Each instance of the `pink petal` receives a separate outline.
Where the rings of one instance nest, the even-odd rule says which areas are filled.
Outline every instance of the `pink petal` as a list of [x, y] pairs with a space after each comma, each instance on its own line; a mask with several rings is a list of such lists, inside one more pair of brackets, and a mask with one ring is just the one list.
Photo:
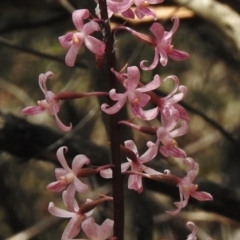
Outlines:
[[159, 54], [157, 49], [155, 47], [155, 52], [154, 59], [152, 63], [149, 67], [144, 66], [144, 63], [149, 61], [145, 60], [144, 60], [140, 62], [140, 67], [144, 70], [151, 70], [155, 68], [158, 64], [159, 60]]
[[73, 35], [74, 33], [72, 32], [70, 32], [64, 35], [59, 37], [58, 39], [60, 43], [63, 48], [68, 48], [66, 49], [70, 48], [73, 43]]
[[127, 171], [130, 166], [131, 166], [131, 162], [124, 162], [126, 163], [122, 163], [121, 166], [121, 172], [123, 172]]
[[127, 70], [127, 79], [128, 79], [126, 83], [126, 86], [127, 90], [132, 90], [136, 89], [137, 86], [140, 80], [140, 73], [139, 69], [135, 66], [131, 66], [133, 67], [128, 67]]
[[117, 13], [121, 13], [125, 11], [130, 8], [132, 4], [132, 0], [128, 0], [118, 1], [117, 2], [112, 0], [108, 0], [107, 3], [108, 3], [108, 7], [112, 12]]
[[159, 23], [155, 22], [151, 25], [150, 30], [155, 37], [156, 39], [156, 43], [161, 42], [163, 38], [164, 34], [164, 29], [162, 25]]
[[78, 10], [75, 10], [72, 14], [72, 19], [75, 26], [78, 31], [81, 31], [83, 28], [84, 23], [84, 19], [88, 18], [90, 13], [89, 12], [87, 9], [82, 9]]
[[56, 208], [53, 202], [50, 202], [48, 207], [48, 211], [53, 215], [57, 217], [66, 218], [70, 218], [74, 216], [75, 214], [75, 213], [67, 211], [68, 210], [61, 209], [57, 207]]
[[159, 112], [159, 108], [157, 107], [155, 107], [155, 108], [147, 110], [142, 110], [141, 113], [141, 119], [149, 121], [157, 117], [157, 116]]
[[100, 171], [100, 175], [104, 178], [108, 178], [106, 179], [111, 178], [112, 178], [112, 169], [108, 168], [110, 169], [105, 169]]
[[148, 0], [148, 3], [151, 4], [158, 4], [164, 2], [164, 0]]
[[181, 85], [180, 87], [179, 85], [179, 89], [180, 93], [174, 95], [166, 101], [168, 102], [166, 103], [173, 104], [174, 104], [182, 100], [186, 94], [187, 92], [187, 88], [185, 86]]
[[148, 173], [146, 174], [155, 175], [163, 175], [163, 173], [157, 171], [149, 167], [145, 167], [147, 168], [144, 168], [144, 172]]
[[54, 74], [50, 71], [49, 71], [44, 74], [40, 74], [39, 77], [39, 81], [38, 79], [39, 85], [41, 89], [44, 94], [48, 91], [46, 84], [47, 79], [49, 78], [53, 78], [54, 76]]
[[197, 233], [197, 229], [194, 223], [189, 221], [188, 220], [187, 224], [186, 224], [189, 229], [192, 229], [192, 233], [188, 235], [187, 240], [197, 240], [196, 233]]
[[116, 93], [116, 89], [111, 89], [109, 93], [109, 96], [112, 100], [117, 101], [118, 101], [124, 98], [127, 98], [127, 93]]
[[81, 154], [80, 154], [76, 156], [75, 157], [73, 160], [72, 165], [72, 169], [75, 174], [77, 174], [79, 171], [83, 166], [83, 165], [91, 163], [90, 162], [90, 161], [85, 155]]
[[62, 168], [56, 168], [55, 171], [55, 175], [57, 179], [58, 179], [63, 176], [67, 175], [69, 172], [70, 171]]
[[139, 88], [136, 89], [141, 92], [146, 92], [151, 91], [159, 87], [161, 83], [161, 80], [159, 75], [155, 75], [153, 80], [149, 83]]
[[79, 44], [72, 44], [66, 55], [65, 60], [65, 64], [66, 62], [67, 66], [71, 67], [74, 66], [76, 58], [78, 54], [78, 52], [82, 44], [82, 42], [77, 43]]
[[141, 163], [145, 163], [150, 161], [157, 155], [158, 151], [158, 144], [153, 144], [151, 145], [150, 145], [147, 151], [139, 158], [139, 162]]
[[72, 212], [77, 212], [79, 211], [79, 207], [77, 202], [75, 198], [75, 191], [76, 193], [75, 187], [73, 183], [72, 183], [68, 186], [67, 190], [62, 193], [63, 203], [64, 201], [65, 207], [66, 205], [68, 209]]
[[69, 222], [66, 227], [63, 233], [61, 240], [70, 239], [71, 239], [77, 236], [79, 233], [81, 229], [81, 224], [84, 218], [85, 217], [77, 214], [74, 214], [74, 215]]
[[191, 56], [186, 52], [174, 49], [172, 49], [168, 51], [168, 56], [173, 59], [177, 61], [179, 61], [187, 59]]
[[104, 54], [106, 45], [105, 44], [105, 43], [91, 36], [87, 36], [85, 39], [85, 44], [88, 49], [96, 55], [98, 56], [102, 56]]
[[78, 192], [87, 192], [89, 188], [87, 187], [89, 186], [83, 183], [77, 178], [75, 176], [74, 180], [74, 184], [75, 188]]
[[178, 111], [180, 118], [188, 122], [190, 121], [190, 119], [186, 111], [183, 107], [178, 104], [174, 104], [174, 108]]
[[66, 187], [66, 183], [65, 183], [61, 181], [56, 181], [54, 182], [53, 182], [47, 185], [46, 188], [47, 189], [53, 192], [60, 192]]
[[122, 108], [126, 101], [126, 97], [125, 94], [121, 94], [123, 95], [123, 98], [119, 100], [116, 104], [111, 107], [109, 107], [109, 109], [107, 104], [102, 104], [101, 107], [102, 111], [103, 111], [108, 114], [114, 114], [116, 113]]
[[191, 195], [192, 197], [200, 201], [206, 201], [213, 200], [213, 199], [212, 195], [206, 192], [201, 191], [197, 191], [193, 193], [191, 193]]
[[60, 119], [59, 119], [57, 114], [53, 115], [55, 116], [55, 119], [57, 124], [59, 128], [60, 129], [65, 132], [67, 132], [71, 131], [72, 127], [72, 125], [70, 122], [70, 126], [67, 126], [62, 123]]
[[168, 62], [168, 57], [167, 53], [164, 49], [160, 49], [162, 50], [159, 50], [160, 58], [160, 63], [163, 65], [161, 66], [166, 66]]
[[121, 15], [127, 18], [129, 18], [134, 19], [135, 17], [135, 15], [132, 9], [131, 8], [127, 9], [126, 11], [124, 11], [120, 14], [123, 14]]
[[132, 140], [128, 140], [124, 142], [125, 147], [131, 150], [132, 151], [138, 156], [138, 152], [137, 148], [135, 144]]
[[82, 228], [85, 233], [88, 237], [89, 239], [93, 240], [95, 239], [100, 240], [102, 239], [98, 237], [99, 227], [100, 227], [99, 225], [95, 223], [94, 219], [91, 217], [82, 222]]
[[189, 127], [186, 121], [181, 121], [181, 123], [180, 127], [169, 133], [172, 138], [173, 138], [184, 135], [185, 134], [188, 132]]
[[114, 225], [114, 221], [110, 219], [106, 219], [102, 224], [98, 230], [98, 238], [96, 239], [100, 240], [104, 240], [108, 238], [112, 235], [113, 225]]
[[[148, 95], [144, 93], [140, 92], [139, 93], [137, 88], [136, 92], [135, 90], [133, 95], [132, 93], [132, 96], [128, 94], [128, 96], [130, 103], [133, 103], [133, 105], [137, 105], [141, 107], [144, 107], [149, 101], [151, 97]], [[136, 103], [133, 102], [137, 99], [139, 101]]]
[[64, 155], [64, 151], [67, 152], [68, 148], [66, 147], [60, 147], [57, 151], [57, 152], [56, 154], [59, 161], [63, 168], [68, 172], [72, 172], [72, 171], [69, 167], [67, 163]]
[[25, 108], [22, 110], [22, 114], [23, 113], [27, 115], [33, 115], [38, 114], [46, 110], [47, 109], [42, 106], [30, 106]]
[[168, 157], [170, 156], [178, 158], [186, 158], [187, 155], [186, 155], [185, 151], [179, 148], [172, 146], [161, 146], [160, 148], [160, 152], [161, 152], [163, 156]]
[[99, 24], [92, 20], [92, 21], [89, 22], [84, 25], [82, 31], [83, 32], [85, 36], [89, 35], [94, 32], [96, 31], [100, 31], [100, 29]]
[[172, 28], [169, 32], [165, 35], [164, 40], [170, 39], [177, 30], [179, 26], [179, 18], [175, 17], [172, 17], [172, 21], [174, 21]]
[[141, 193], [143, 189], [142, 184], [142, 177], [138, 175], [130, 175], [128, 181], [128, 188], [131, 189], [132, 189], [138, 192], [139, 193]]
[[141, 19], [145, 16], [150, 16], [154, 17], [154, 20], [158, 20], [157, 19], [156, 13], [147, 7], [143, 7], [139, 6], [141, 7], [137, 7], [135, 11], [136, 16], [140, 19]]

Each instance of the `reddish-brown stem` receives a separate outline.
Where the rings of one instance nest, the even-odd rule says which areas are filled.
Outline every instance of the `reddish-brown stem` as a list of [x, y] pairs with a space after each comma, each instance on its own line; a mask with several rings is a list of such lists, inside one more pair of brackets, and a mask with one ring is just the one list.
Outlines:
[[[120, 142], [120, 128], [118, 124], [119, 119], [118, 118], [118, 113], [113, 115], [109, 115], [110, 119], [110, 134], [111, 150], [112, 164], [114, 164], [113, 173], [113, 184], [112, 182], [113, 190], [113, 196], [114, 218], [114, 236], [119, 240], [123, 240], [124, 232], [124, 198], [123, 181], [123, 177], [121, 173], [121, 165]], [[106, 0], [98, 0], [101, 13], [101, 18], [104, 22], [102, 27], [104, 36], [104, 39], [106, 43], [106, 51], [105, 55], [106, 55], [107, 68], [109, 79], [109, 89], [117, 89], [117, 80], [115, 76], [111, 71], [110, 68], [116, 69], [115, 64], [114, 39], [109, 22]]]

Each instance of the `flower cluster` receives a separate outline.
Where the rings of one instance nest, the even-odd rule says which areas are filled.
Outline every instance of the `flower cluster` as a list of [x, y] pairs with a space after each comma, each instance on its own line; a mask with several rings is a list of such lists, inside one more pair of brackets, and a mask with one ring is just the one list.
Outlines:
[[[127, 187], [140, 193], [143, 191], [142, 178], [148, 178], [158, 181], [173, 183], [179, 188], [180, 200], [174, 203], [177, 209], [172, 211], [165, 211], [171, 215], [177, 215], [187, 204], [190, 196], [200, 201], [207, 201], [212, 200], [212, 196], [207, 192], [197, 191], [198, 186], [194, 183], [199, 171], [199, 166], [178, 144], [176, 138], [188, 132], [190, 119], [186, 111], [179, 103], [187, 93], [187, 86], [180, 85], [180, 81], [176, 75], [171, 75], [163, 80], [157, 73], [146, 85], [141, 82], [141, 71], [148, 71], [156, 68], [159, 62], [161, 66], [166, 66], [169, 58], [179, 61], [189, 58], [188, 53], [175, 49], [172, 43], [172, 38], [179, 26], [179, 21], [178, 17], [172, 17], [173, 25], [171, 31], [166, 31], [160, 23], [154, 22], [150, 28], [151, 35], [143, 34], [125, 26], [119, 26], [112, 30], [111, 36], [118, 31], [124, 30], [129, 32], [145, 43], [154, 47], [155, 54], [153, 62], [146, 67], [147, 60], [142, 60], [139, 64], [141, 70], [136, 66], [128, 66], [125, 73], [112, 67], [111, 72], [122, 86], [124, 90], [121, 94], [116, 88], [109, 89], [109, 93], [96, 92], [92, 93], [77, 93], [67, 92], [55, 94], [47, 89], [46, 81], [54, 75], [51, 71], [39, 76], [39, 85], [46, 99], [38, 101], [38, 106], [23, 108], [23, 113], [31, 115], [47, 110], [54, 116], [60, 129], [64, 131], [70, 131], [73, 125], [65, 126], [60, 120], [57, 115], [60, 109], [59, 100], [64, 100], [92, 96], [108, 95], [112, 102], [101, 104], [101, 110], [110, 116], [116, 114], [128, 103], [133, 116], [143, 121], [150, 121], [156, 118], [159, 120], [159, 126], [155, 127], [137, 125], [127, 120], [118, 121], [118, 124], [125, 125], [141, 132], [155, 136], [155, 142], [150, 141], [146, 142], [147, 149], [143, 154], [139, 154], [137, 147], [133, 140], [126, 140], [123, 145], [117, 146], [126, 157], [127, 162], [119, 164], [119, 174], [129, 175]], [[117, 166], [115, 163], [94, 168], [85, 166], [90, 163], [88, 157], [82, 154], [76, 155], [72, 162], [72, 169], [68, 165], [69, 160], [64, 156], [68, 149], [65, 145], [57, 150], [57, 156], [62, 168], [55, 168], [56, 181], [49, 184], [46, 189], [56, 192], [63, 191], [62, 198], [67, 210], [58, 208], [51, 202], [48, 209], [52, 215], [64, 218], [71, 218], [63, 233], [62, 240], [75, 238], [82, 228], [90, 240], [104, 240], [111, 236], [114, 222], [107, 218], [100, 227], [91, 216], [95, 207], [99, 204], [106, 201], [116, 201], [118, 200], [104, 195], [95, 200], [88, 199], [80, 207], [76, 199], [76, 194], [88, 192], [89, 188], [87, 184], [82, 182], [82, 178], [89, 177], [98, 173], [104, 178], [114, 178], [114, 170]], [[78, 53], [83, 44], [95, 55], [98, 60], [104, 58], [106, 43], [92, 36], [95, 31], [102, 31], [104, 41], [106, 39], [104, 26], [109, 23], [101, 19], [101, 7], [105, 7], [110, 17], [115, 13], [119, 13], [128, 18], [151, 16], [156, 19], [156, 13], [149, 8], [149, 4], [159, 4], [164, 0], [107, 0], [107, 5], [104, 5], [104, 1], [96, 1], [96, 18], [86, 9], [75, 10], [72, 14], [72, 20], [77, 30], [59, 37], [60, 44], [68, 50], [65, 59], [66, 64], [70, 67], [74, 66]], [[172, 174], [168, 170], [160, 172], [148, 166], [149, 162], [154, 160], [159, 154], [166, 158], [176, 158], [184, 164], [188, 169], [185, 177], [181, 178]], [[171, 92], [166, 97], [160, 97], [154, 92], [161, 86], [162, 82], [171, 80], [175, 83]], [[192, 222], [187, 225], [193, 228], [193, 232], [188, 236], [188, 240], [196, 238], [196, 228]], [[148, 109], [149, 104], [154, 107]], [[119, 219], [115, 218], [115, 224]], [[118, 235], [113, 237], [118, 239]]]

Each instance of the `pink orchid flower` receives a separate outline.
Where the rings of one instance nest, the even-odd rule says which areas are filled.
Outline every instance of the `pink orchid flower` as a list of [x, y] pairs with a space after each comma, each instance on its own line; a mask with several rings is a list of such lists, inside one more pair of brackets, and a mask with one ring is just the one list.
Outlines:
[[171, 43], [173, 34], [175, 33], [179, 26], [179, 19], [176, 17], [171, 18], [174, 22], [172, 29], [169, 32], [164, 30], [164, 27], [159, 23], [155, 22], [151, 25], [150, 30], [154, 36], [154, 37], [140, 33], [128, 27], [122, 26], [116, 27], [115, 31], [121, 30], [121, 29], [129, 31], [132, 34], [144, 42], [153, 45], [155, 48], [155, 54], [154, 59], [152, 63], [148, 68], [144, 64], [149, 61], [145, 60], [141, 61], [140, 66], [143, 70], [150, 70], [154, 69], [157, 65], [159, 61], [164, 66], [166, 66], [168, 61], [168, 57], [178, 61], [184, 60], [188, 58], [189, 58], [189, 54], [185, 52], [174, 49], [174, 47]]
[[188, 130], [188, 126], [187, 122], [183, 120], [181, 122], [180, 120], [180, 125], [178, 128], [174, 128], [177, 126], [178, 122], [177, 123], [176, 118], [174, 115], [170, 117], [172, 118], [170, 119], [164, 120], [163, 116], [162, 119], [162, 127], [159, 127], [157, 131], [157, 140], [156, 145], [160, 145], [161, 142], [162, 144], [159, 149], [159, 150], [163, 156], [167, 157], [171, 157], [169, 156], [180, 158], [186, 158], [186, 153], [181, 149], [177, 147], [177, 143], [174, 138], [180, 136], [184, 135]]
[[[139, 157], [138, 151], [136, 146], [134, 142], [131, 140], [129, 140], [124, 142], [125, 146], [125, 151], [126, 155], [131, 155], [131, 159], [127, 157], [128, 162], [124, 163], [121, 164], [121, 172], [126, 172], [131, 167], [131, 171], [138, 172], [144, 172], [150, 174], [162, 174], [159, 172], [155, 171], [155, 170], [144, 165], [144, 163], [151, 161], [156, 155], [157, 154], [157, 150], [154, 145], [150, 146], [149, 147], [149, 148], [144, 154]], [[129, 176], [128, 183], [128, 188], [136, 191], [140, 194], [143, 190], [142, 183], [142, 175], [132, 174]], [[100, 170], [100, 175], [104, 178], [112, 178], [112, 170], [110, 169], [106, 169], [101, 171]]]
[[[94, 211], [93, 209], [87, 212], [82, 212], [78, 205], [77, 201], [74, 198], [73, 201], [69, 202], [66, 191], [64, 191], [63, 194], [63, 201], [68, 210], [61, 209], [55, 206], [53, 202], [50, 202], [48, 208], [49, 212], [53, 215], [57, 217], [66, 218], [71, 218], [71, 219], [67, 225], [62, 235], [62, 236], [61, 240], [71, 239], [75, 237], [79, 234], [83, 220], [90, 216], [93, 212]], [[85, 204], [92, 202], [92, 200], [88, 199], [87, 198], [87, 202]]]
[[159, 106], [160, 112], [162, 117], [167, 120], [167, 119], [171, 118], [172, 115], [176, 116], [176, 120], [181, 119], [188, 121], [190, 120], [190, 119], [185, 109], [179, 105], [177, 103], [182, 100], [185, 96], [187, 92], [187, 88], [183, 85], [179, 85], [179, 78], [173, 75], [171, 75], [164, 79], [164, 81], [171, 79], [175, 80], [174, 81], [174, 85], [175, 85], [172, 91], [165, 97], [161, 98], [157, 100], [157, 105]]
[[193, 182], [198, 174], [199, 170], [199, 165], [191, 158], [186, 158], [185, 160], [184, 158], [184, 163], [190, 167], [189, 172], [188, 170], [187, 175], [183, 178], [179, 178], [179, 180], [177, 185], [179, 188], [180, 198], [180, 202], [175, 202], [174, 205], [178, 208], [174, 211], [167, 211], [168, 214], [174, 215], [178, 214], [181, 210], [183, 208], [187, 205], [190, 196], [200, 201], [206, 201], [213, 200], [213, 198], [209, 193], [201, 191], [197, 191], [198, 185], [194, 184]]
[[105, 240], [109, 238], [112, 234], [113, 227], [114, 223], [114, 221], [110, 219], [107, 219], [100, 225], [97, 224], [92, 217], [88, 218], [82, 223], [82, 228], [86, 235], [88, 236], [89, 240]]
[[82, 10], [77, 10], [73, 12], [72, 17], [73, 22], [77, 30], [77, 32], [71, 32], [59, 37], [60, 44], [65, 48], [69, 49], [65, 59], [66, 64], [71, 67], [74, 66], [75, 61], [79, 50], [84, 42], [87, 48], [97, 56], [98, 58], [103, 56], [105, 49], [105, 43], [89, 35], [91, 34], [95, 31], [100, 31], [100, 28], [98, 24], [94, 21], [93, 20], [85, 24], [84, 25], [84, 20], [88, 18], [90, 14], [88, 10], [86, 9], [80, 9]]
[[112, 71], [116, 76], [117, 78], [122, 84], [126, 90], [126, 92], [120, 94], [116, 93], [116, 89], [110, 90], [109, 95], [112, 100], [117, 101], [117, 103], [111, 107], [107, 104], [102, 104], [101, 108], [105, 113], [110, 114], [114, 114], [118, 112], [123, 106], [127, 100], [127, 98], [130, 103], [131, 109], [134, 115], [142, 119], [146, 120], [150, 120], [155, 118], [159, 112], [158, 107], [148, 110], [143, 110], [143, 107], [147, 104], [151, 97], [145, 93], [160, 87], [160, 79], [159, 75], [155, 75], [154, 79], [151, 82], [144, 86], [138, 87], [140, 83], [140, 71], [136, 66], [132, 66], [127, 68], [127, 74], [121, 74], [112, 69]]
[[67, 191], [67, 196], [71, 197], [75, 195], [75, 190], [79, 192], [84, 192], [88, 191], [88, 186], [80, 181], [78, 178], [79, 175], [81, 175], [81, 171], [83, 171], [82, 166], [90, 163], [89, 159], [84, 155], [80, 154], [75, 157], [72, 162], [72, 169], [70, 168], [69, 167], [64, 156], [64, 151], [66, 152], [68, 148], [66, 147], [60, 147], [57, 151], [57, 157], [59, 161], [63, 168], [57, 168], [55, 169], [55, 173], [57, 180], [56, 182], [51, 182], [53, 183], [48, 184], [46, 188], [54, 192], [58, 192], [63, 190], [64, 188], [68, 186]]
[[189, 58], [189, 54], [185, 52], [174, 49], [174, 45], [171, 45], [172, 39], [173, 34], [175, 33], [179, 26], [179, 19], [176, 17], [171, 18], [174, 22], [172, 29], [168, 32], [163, 30], [165, 29], [164, 28], [160, 23], [154, 22], [150, 28], [150, 30], [155, 37], [152, 42], [155, 47], [155, 55], [154, 59], [152, 63], [149, 67], [144, 67], [144, 63], [148, 61], [144, 60], [140, 63], [141, 68], [144, 70], [151, 70], [153, 69], [157, 66], [159, 57], [160, 54], [160, 63], [164, 66], [166, 66], [168, 61], [168, 57], [178, 61], [183, 60]]
[[51, 91], [48, 90], [46, 83], [49, 78], [53, 78], [54, 74], [50, 71], [49, 71], [44, 74], [40, 74], [39, 77], [39, 85], [42, 91], [45, 96], [45, 99], [43, 100], [38, 101], [38, 106], [30, 106], [23, 109], [22, 112], [23, 113], [27, 115], [34, 115], [42, 112], [46, 110], [48, 110], [52, 116], [53, 114], [54, 116], [57, 124], [59, 128], [63, 131], [69, 131], [72, 129], [72, 125], [68, 126], [64, 125], [60, 120], [57, 114], [58, 113], [60, 109], [60, 104], [59, 106], [58, 100], [55, 99], [55, 94]]

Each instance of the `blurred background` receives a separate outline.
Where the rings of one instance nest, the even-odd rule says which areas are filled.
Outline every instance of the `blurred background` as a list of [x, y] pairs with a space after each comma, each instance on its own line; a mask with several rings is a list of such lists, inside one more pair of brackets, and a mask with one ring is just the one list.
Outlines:
[[[56, 93], [62, 91], [107, 91], [107, 76], [104, 67], [96, 68], [94, 55], [82, 46], [74, 68], [67, 67], [64, 62], [66, 51], [59, 44], [58, 37], [75, 29], [71, 19], [71, 9], [89, 8], [93, 14], [96, 3], [92, 0], [75, 0], [69, 1], [45, 0], [41, 1], [31, 0], [0, 0], [0, 189], [0, 239], [17, 240], [40, 239], [59, 239], [68, 220], [62, 220], [51, 216], [47, 209], [49, 202], [53, 201], [58, 207], [63, 207], [60, 193], [54, 194], [46, 190], [46, 185], [54, 180], [54, 170], [58, 163], [55, 153], [59, 146], [68, 146], [67, 160], [70, 164], [76, 154], [85, 154], [90, 158], [93, 166], [98, 166], [109, 162], [108, 138], [104, 123], [106, 119], [99, 110], [99, 105], [107, 99], [88, 98], [62, 102], [59, 116], [66, 125], [73, 124], [73, 131], [65, 135], [57, 129], [54, 118], [47, 113], [29, 117], [24, 116], [20, 111], [27, 106], [36, 105], [37, 101], [44, 98], [38, 84], [38, 74], [51, 71], [56, 75], [47, 83], [49, 90]], [[187, 97], [181, 103], [186, 109], [191, 119], [189, 133], [177, 140], [180, 147], [200, 164], [200, 172], [197, 181], [200, 190], [210, 192], [214, 198], [214, 202], [198, 202], [191, 199], [188, 206], [176, 217], [169, 216], [165, 211], [174, 209], [173, 202], [179, 199], [178, 188], [169, 184], [144, 180], [144, 191], [141, 195], [126, 189], [126, 239], [137, 240], [154, 239], [184, 240], [190, 232], [185, 225], [188, 220], [193, 221], [198, 227], [198, 239], [204, 240], [210, 237], [217, 240], [240, 240], [240, 120], [240, 32], [240, 0], [220, 1], [211, 0], [201, 1], [166, 0], [163, 4], [154, 7], [160, 21], [168, 32], [172, 26], [171, 16], [180, 17], [180, 26], [173, 39], [174, 48], [190, 53], [190, 59], [180, 62], [176, 62], [170, 59], [166, 67], [160, 66], [152, 71], [142, 73], [142, 82], [151, 81], [156, 73], [163, 79], [169, 75], [176, 75], [188, 89]], [[151, 62], [154, 55], [153, 48], [145, 45], [126, 32], [120, 32], [115, 35], [118, 71], [127, 63], [139, 66], [139, 62], [145, 59]], [[78, 202], [84, 202], [86, 198], [97, 198], [99, 193], [111, 194], [111, 182], [96, 177], [89, 179], [82, 179], [92, 187], [90, 193], [78, 195]], [[176, 159], [167, 159], [159, 155], [150, 166], [160, 170], [169, 169], [175, 174], [181, 177], [185, 176], [187, 169]], [[152, 19], [146, 18], [139, 20], [129, 21], [117, 15], [112, 18], [112, 27], [124, 23], [138, 31], [148, 32]], [[132, 136], [138, 144], [140, 154], [146, 150], [146, 141], [153, 138], [122, 127], [122, 136], [123, 141]], [[106, 204], [97, 209], [94, 214], [100, 224], [105, 217], [112, 218], [111, 207]], [[162, 96], [171, 91], [174, 84], [170, 81], [162, 84], [158, 93]], [[123, 120], [131, 117], [127, 110], [121, 111]], [[151, 124], [159, 125], [156, 120]], [[87, 237], [82, 233], [81, 238]]]

